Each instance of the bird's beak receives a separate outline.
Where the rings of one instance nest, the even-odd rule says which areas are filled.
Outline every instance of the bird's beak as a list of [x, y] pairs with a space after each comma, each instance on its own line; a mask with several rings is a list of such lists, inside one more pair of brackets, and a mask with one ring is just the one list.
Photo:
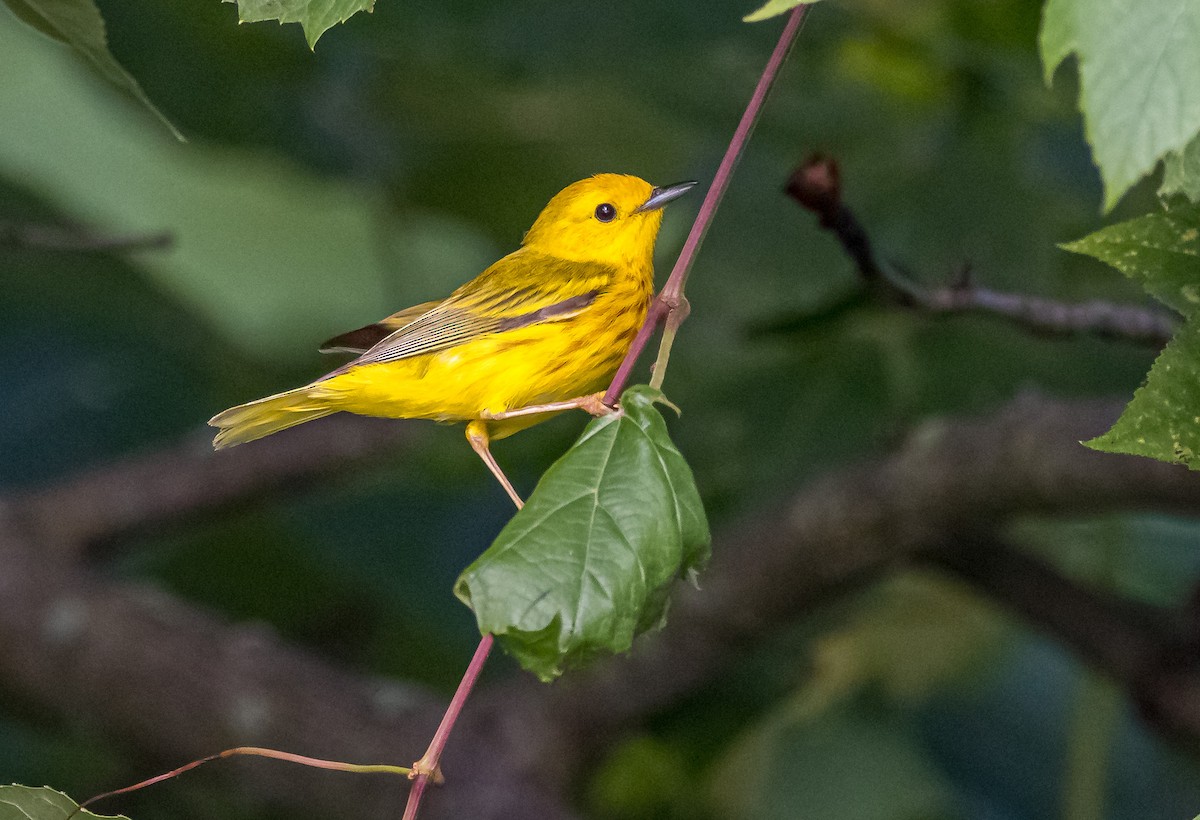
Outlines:
[[642, 213], [660, 209], [668, 203], [682, 196], [698, 183], [695, 181], [688, 181], [666, 186], [653, 188], [649, 197], [645, 202], [635, 209], [633, 213]]

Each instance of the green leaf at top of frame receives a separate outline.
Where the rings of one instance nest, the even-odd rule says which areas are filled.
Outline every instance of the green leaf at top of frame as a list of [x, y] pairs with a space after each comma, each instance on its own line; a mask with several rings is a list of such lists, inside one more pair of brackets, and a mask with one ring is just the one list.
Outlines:
[[314, 49], [317, 42], [324, 33], [335, 25], [343, 23], [358, 12], [372, 12], [376, 0], [224, 0], [224, 2], [236, 2], [239, 13], [239, 21], [244, 23], [277, 20], [281, 23], [298, 23], [302, 26], [309, 49]]
[[1200, 131], [1200, 31], [1200, 4], [1193, 0], [1158, 0], [1132, 3], [1125, 0], [1047, 0], [1043, 15], [1040, 44], [1047, 83], [1066, 56], [1075, 53], [1079, 61], [1080, 103], [1087, 139], [1104, 183], [1104, 209], [1109, 210], [1132, 185], [1154, 169], [1158, 161], [1170, 152], [1180, 152]]
[[817, 0], [768, 0], [762, 6], [753, 12], [743, 17], [743, 22], [757, 22], [781, 15], [801, 5], [809, 5], [819, 1]]
[[76, 803], [64, 794], [48, 787], [32, 787], [17, 785], [0, 786], [0, 820], [65, 820], [69, 818], [109, 820], [129, 820], [123, 816], [101, 816], [80, 808]]
[[94, 0], [2, 0], [17, 18], [44, 34], [69, 46], [88, 61], [97, 73], [112, 85], [131, 96], [157, 117], [179, 141], [184, 141], [184, 137], [149, 99], [138, 83], [116, 60], [108, 49], [105, 22]]
[[1066, 249], [1090, 255], [1109, 263], [1143, 285], [1155, 297], [1183, 314], [1188, 320], [1153, 364], [1145, 384], [1138, 389], [1113, 428], [1085, 444], [1101, 451], [1142, 455], [1200, 470], [1200, 282], [1200, 206], [1185, 205], [1109, 227], [1068, 245]]
[[481, 633], [492, 633], [523, 666], [546, 682], [598, 656], [627, 651], [638, 634], [664, 623], [669, 590], [676, 579], [693, 577], [709, 560], [709, 529], [691, 470], [670, 439], [663, 418], [654, 405], [666, 402], [660, 391], [639, 385], [622, 394], [619, 412], [592, 420], [574, 446], [547, 470], [527, 502], [484, 553], [463, 572], [455, 586], [455, 594], [475, 612]]

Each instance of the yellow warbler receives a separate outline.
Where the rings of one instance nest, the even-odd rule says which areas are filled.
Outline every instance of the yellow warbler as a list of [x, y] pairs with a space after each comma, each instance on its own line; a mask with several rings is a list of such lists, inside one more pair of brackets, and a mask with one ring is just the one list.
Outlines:
[[644, 320], [653, 290], [653, 250], [662, 219], [661, 207], [685, 193], [694, 181], [658, 188], [632, 175], [600, 174], [567, 186], [548, 203], [524, 238], [522, 245], [443, 299], [408, 308], [380, 322], [331, 339], [321, 350], [360, 353], [355, 359], [308, 385], [226, 410], [208, 422], [220, 429], [213, 444], [218, 448], [236, 445], [339, 411], [393, 418], [427, 418], [442, 421], [467, 421], [467, 439], [510, 494], [519, 501], [489, 452], [489, 439], [501, 438], [544, 420], [566, 407], [587, 405], [584, 398], [607, 385]]

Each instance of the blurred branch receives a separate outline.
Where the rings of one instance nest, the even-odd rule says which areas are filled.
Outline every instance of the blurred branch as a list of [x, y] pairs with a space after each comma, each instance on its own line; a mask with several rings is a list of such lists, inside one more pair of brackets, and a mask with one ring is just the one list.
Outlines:
[[[718, 537], [702, 591], [680, 587], [665, 631], [642, 640], [634, 652], [544, 687], [526, 676], [482, 692], [465, 709], [443, 763], [448, 785], [428, 795], [429, 817], [557, 818], [567, 816], [564, 796], [581, 768], [617, 735], [690, 694], [735, 659], [740, 651], [840, 592], [889, 570], [932, 546], [973, 542], [1012, 515], [1030, 512], [1082, 515], [1115, 509], [1151, 508], [1193, 514], [1200, 512], [1200, 476], [1153, 460], [1099, 454], [1076, 443], [1109, 426], [1121, 409], [1115, 402], [1059, 402], [1025, 397], [988, 420], [930, 422], [917, 429], [897, 453], [817, 479], [784, 502], [760, 510]], [[62, 715], [81, 715], [172, 765], [235, 745], [254, 744], [328, 758], [407, 763], [420, 754], [445, 705], [410, 684], [379, 682], [349, 673], [281, 641], [264, 628], [226, 624], [153, 590], [98, 578], [49, 545], [28, 539], [28, 498], [22, 523], [0, 514], [0, 681], [9, 692]], [[1101, 669], [1136, 685], [1135, 692], [1153, 703], [1159, 724], [1187, 737], [1200, 738], [1200, 695], [1189, 672], [1176, 674], [1156, 649], [1176, 639], [1150, 636], [1160, 622], [1132, 607], [1112, 609], [1110, 634], [1125, 642], [1120, 652], [1072, 632], [1066, 639]], [[254, 791], [274, 801], [347, 818], [376, 817], [399, 808], [403, 786], [362, 777], [286, 772], [265, 764], [241, 763]], [[264, 488], [248, 478], [213, 495], [192, 491], [143, 507], [152, 520], [242, 501]], [[199, 445], [141, 461], [202, 473], [223, 457], [201, 456]], [[171, 471], [129, 469], [122, 493], [157, 492]], [[243, 450], [280, 459], [268, 472], [298, 480], [303, 469], [282, 469], [285, 458], [306, 459], [304, 446], [267, 450], [265, 445]], [[369, 453], [366, 439], [341, 457], [306, 461], [314, 473]], [[129, 510], [93, 531], [143, 526]], [[102, 480], [74, 483], [75, 491], [108, 492]], [[66, 490], [45, 490], [43, 498], [71, 498]], [[1016, 598], [1018, 592], [997, 585], [994, 594]], [[260, 456], [246, 457], [246, 476]]]
[[65, 482], [12, 499], [7, 504], [10, 519], [19, 522], [27, 535], [62, 553], [75, 552], [113, 536], [178, 521], [189, 516], [246, 501], [272, 491], [303, 486], [354, 465], [396, 455], [413, 441], [411, 425], [341, 414], [241, 448], [213, 451], [210, 431], [185, 440], [181, 444], [92, 470]]
[[[445, 703], [416, 685], [356, 675], [284, 642], [264, 625], [232, 625], [149, 587], [103, 580], [39, 548], [0, 520], [0, 682], [4, 692], [61, 716], [79, 716], [148, 755], [146, 776], [234, 745], [260, 745], [326, 758], [407, 764], [418, 757], [438, 723]], [[520, 746], [496, 727], [461, 728], [460, 746], [475, 758], [470, 766], [448, 762], [445, 769], [455, 788], [436, 790], [429, 802], [435, 816], [493, 818], [543, 817], [555, 820], [566, 816], [560, 802], [547, 796], [534, 780], [506, 778], [506, 759]], [[393, 777], [353, 776], [336, 772], [298, 771], [266, 761], [234, 761], [222, 766], [253, 799], [300, 808], [308, 815], [364, 819], [397, 815], [408, 784]], [[464, 803], [491, 809], [456, 811]], [[117, 800], [105, 809], [121, 810]]]
[[1063, 576], [1054, 568], [992, 536], [975, 536], [930, 553], [929, 561], [959, 576], [1066, 645], [1079, 656], [1127, 689], [1146, 717], [1165, 732], [1200, 745], [1200, 599], [1179, 611], [1153, 606], [1088, 589]]
[[820, 226], [833, 233], [855, 264], [861, 280], [872, 297], [894, 304], [938, 315], [972, 313], [1000, 318], [1034, 332], [1059, 335], [1089, 334], [1163, 348], [1173, 336], [1178, 324], [1174, 316], [1164, 311], [1097, 300], [1079, 303], [1064, 302], [1031, 295], [997, 291], [977, 286], [971, 280], [969, 268], [964, 268], [956, 279], [943, 287], [928, 288], [879, 261], [865, 227], [843, 201], [839, 169], [834, 159], [817, 156], [793, 172], [786, 186], [787, 193], [818, 218]]
[[171, 247], [174, 242], [174, 235], [168, 231], [139, 235], [101, 235], [89, 233], [79, 229], [54, 225], [0, 221], [0, 248], [30, 249], [60, 252], [121, 252], [145, 250], [163, 250]]

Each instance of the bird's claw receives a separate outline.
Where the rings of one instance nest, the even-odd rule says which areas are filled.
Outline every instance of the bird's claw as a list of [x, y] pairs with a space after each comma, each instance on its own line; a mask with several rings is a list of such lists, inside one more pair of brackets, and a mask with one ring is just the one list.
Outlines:
[[609, 406], [603, 402], [604, 393], [597, 393], [579, 398], [579, 408], [595, 417], [602, 417], [613, 413], [619, 411], [619, 406]]

